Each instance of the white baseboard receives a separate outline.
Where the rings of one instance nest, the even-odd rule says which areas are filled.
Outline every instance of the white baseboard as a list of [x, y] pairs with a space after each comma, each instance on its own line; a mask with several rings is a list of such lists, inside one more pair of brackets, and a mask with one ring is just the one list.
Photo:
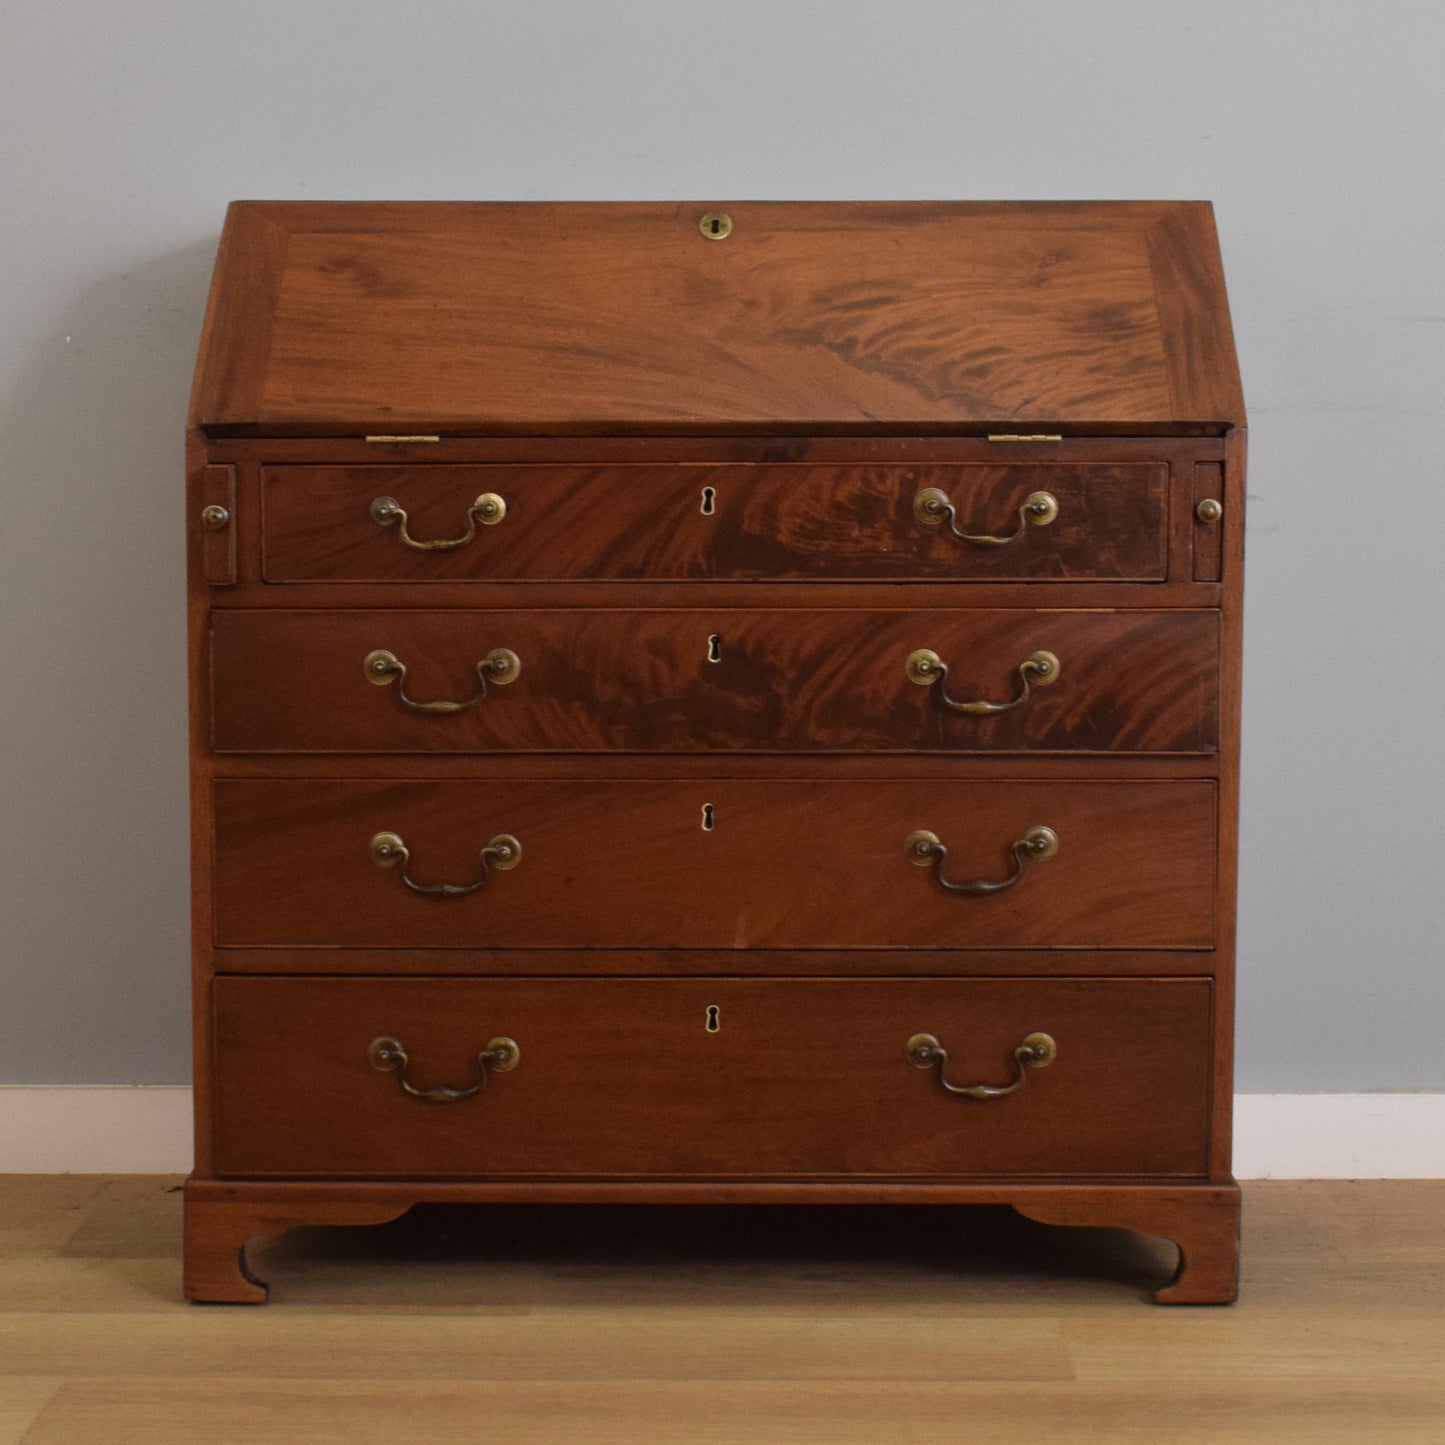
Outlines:
[[192, 1090], [186, 1086], [0, 1086], [0, 1173], [189, 1173], [193, 1156], [191, 1124]]
[[[1238, 1178], [1445, 1178], [1445, 1093], [1316, 1094], [1237, 1094], [1235, 1116], [1235, 1171]], [[191, 1090], [185, 1087], [0, 1086], [0, 1173], [185, 1173], [191, 1164]]]
[[1236, 1094], [1235, 1103], [1234, 1161], [1236, 1177], [1241, 1179], [1362, 1178], [1445, 1178], [1445, 1093], [1281, 1094]]

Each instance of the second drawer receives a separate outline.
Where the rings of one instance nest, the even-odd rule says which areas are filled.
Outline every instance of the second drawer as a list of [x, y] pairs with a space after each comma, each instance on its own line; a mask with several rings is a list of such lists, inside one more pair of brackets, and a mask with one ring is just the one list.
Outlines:
[[332, 611], [264, 609], [220, 612], [212, 627], [213, 742], [219, 752], [374, 752], [867, 751], [961, 752], [1022, 750], [1207, 753], [1215, 748], [1218, 723], [1218, 613], [1205, 610], [674, 610]]

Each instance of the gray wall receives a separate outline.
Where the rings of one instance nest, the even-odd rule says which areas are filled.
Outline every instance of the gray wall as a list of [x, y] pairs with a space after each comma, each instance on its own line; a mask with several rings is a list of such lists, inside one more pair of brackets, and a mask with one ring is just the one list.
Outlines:
[[186, 391], [212, 253], [226, 200], [252, 198], [1212, 198], [1217, 208], [1252, 421], [1239, 1079], [1249, 1090], [1445, 1088], [1440, 727], [1445, 496], [1439, 418], [1445, 375], [1442, 161], [1445, 6], [1424, 3], [964, 0], [740, 0], [704, 5], [681, 0], [419, 0], [15, 2], [0, 11], [0, 618], [0, 741], [0, 1079], [15, 1082], [172, 1082], [186, 1079], [186, 854], [181, 439]]

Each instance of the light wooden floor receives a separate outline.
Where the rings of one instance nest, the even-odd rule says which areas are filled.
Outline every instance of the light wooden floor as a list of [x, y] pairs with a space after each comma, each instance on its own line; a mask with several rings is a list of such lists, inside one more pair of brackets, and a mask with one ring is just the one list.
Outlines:
[[1162, 1309], [1139, 1302], [1142, 1285], [1168, 1272], [1169, 1248], [1109, 1231], [1047, 1230], [1003, 1211], [426, 1209], [377, 1230], [302, 1230], [252, 1250], [253, 1265], [274, 1289], [269, 1307], [191, 1307], [178, 1300], [179, 1195], [158, 1177], [0, 1176], [0, 1445], [358, 1441], [383, 1445], [513, 1442], [800, 1442], [1005, 1442], [1247, 1442], [1256, 1445], [1445, 1441], [1445, 1183], [1271, 1183], [1246, 1186], [1244, 1296], [1234, 1308]]

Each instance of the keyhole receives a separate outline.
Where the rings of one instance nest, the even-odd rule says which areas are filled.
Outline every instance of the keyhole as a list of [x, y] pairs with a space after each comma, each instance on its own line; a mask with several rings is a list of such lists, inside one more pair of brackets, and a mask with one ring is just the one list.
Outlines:
[[721, 652], [720, 648], [721, 640], [719, 634], [713, 634], [708, 639], [708, 645], [707, 660], [712, 663], [717, 663], [721, 661]]
[[710, 231], [712, 235], [718, 235], [721, 229], [721, 223], [719, 219], [715, 217], [710, 221]]
[[720, 1012], [717, 1005], [708, 1005], [706, 1009], [705, 1030], [711, 1033], [716, 1033], [720, 1031]]
[[709, 516], [714, 515], [715, 507], [716, 489], [710, 485], [702, 488], [700, 510], [701, 514]]
[[714, 811], [714, 807], [711, 803], [702, 805], [701, 811], [702, 815], [701, 827], [705, 831], [711, 831], [715, 828]]

